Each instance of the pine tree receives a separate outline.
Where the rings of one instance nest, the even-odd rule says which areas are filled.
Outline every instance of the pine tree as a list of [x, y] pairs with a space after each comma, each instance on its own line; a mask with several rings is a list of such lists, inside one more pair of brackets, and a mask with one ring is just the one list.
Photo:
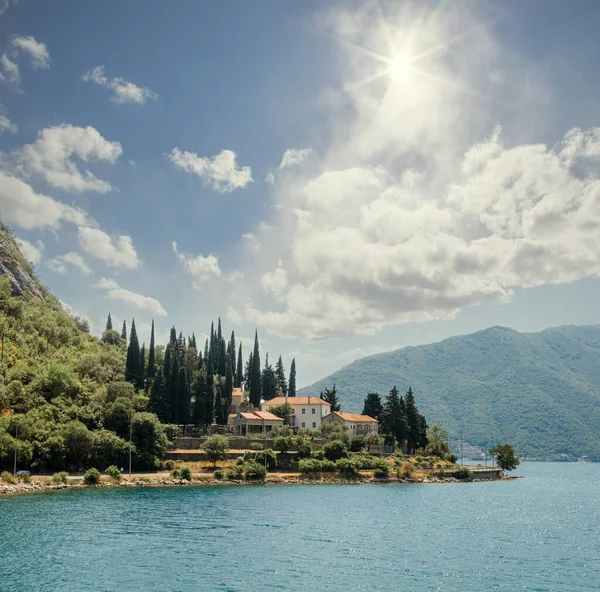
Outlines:
[[291, 363], [290, 373], [289, 377], [288, 394], [289, 397], [296, 397], [296, 370], [295, 357]]
[[383, 409], [380, 395], [374, 392], [373, 393], [369, 393], [365, 399], [362, 414], [367, 415], [375, 419], [379, 419]]
[[139, 343], [135, 326], [135, 322], [133, 319], [131, 327], [129, 345], [127, 351], [125, 374], [126, 380], [139, 385], [140, 367], [140, 350]]
[[262, 381], [260, 361], [259, 345], [257, 331], [255, 331], [255, 338], [254, 349], [252, 357], [252, 367], [251, 372], [250, 393], [249, 398], [251, 404], [255, 407], [259, 407], [261, 401]]
[[277, 396], [277, 380], [275, 372], [269, 362], [268, 353], [265, 360], [265, 366], [262, 372], [261, 381], [263, 399], [267, 401]]
[[395, 385], [386, 398], [380, 418], [382, 430], [383, 434], [390, 434], [402, 449], [407, 438], [408, 425], [406, 419], [405, 407], [403, 399], [400, 395]]
[[320, 393], [320, 398], [327, 402], [331, 405], [330, 411], [332, 412], [341, 410], [341, 408], [337, 394], [336, 384], [335, 383], [331, 389], [327, 388]]
[[410, 386], [405, 395], [404, 399], [406, 419], [408, 425], [407, 444], [409, 453], [414, 454], [418, 446], [419, 436], [419, 413], [417, 409], [413, 392]]
[[287, 395], [288, 387], [284, 369], [281, 355], [280, 355], [277, 363], [275, 372], [276, 376], [277, 384], [277, 391], [279, 396], [283, 396]]
[[122, 339], [126, 341], [127, 339], [126, 321], [124, 320], [123, 322], [121, 334]]
[[106, 324], [106, 331], [112, 330], [113, 329], [111, 316], [110, 312], [109, 312]]
[[149, 350], [147, 374], [149, 381], [154, 377], [156, 372], [155, 363], [155, 339], [154, 320], [152, 320], [151, 333]]
[[237, 362], [236, 373], [234, 383], [235, 388], [242, 388], [243, 380], [244, 369], [243, 365], [242, 348], [241, 342], [239, 345]]

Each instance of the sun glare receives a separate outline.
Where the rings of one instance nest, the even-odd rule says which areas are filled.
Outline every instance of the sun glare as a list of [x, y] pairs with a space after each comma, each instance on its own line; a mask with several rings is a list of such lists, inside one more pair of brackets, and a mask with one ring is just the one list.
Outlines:
[[409, 79], [412, 71], [410, 57], [405, 54], [396, 54], [390, 60], [390, 65], [389, 72], [392, 80], [405, 81]]

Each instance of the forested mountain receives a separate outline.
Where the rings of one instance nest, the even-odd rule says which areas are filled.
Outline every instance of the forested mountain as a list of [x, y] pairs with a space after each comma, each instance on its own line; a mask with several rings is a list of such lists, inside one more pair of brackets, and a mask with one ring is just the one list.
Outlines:
[[439, 421], [448, 429], [455, 443], [462, 429], [464, 441], [482, 447], [493, 441], [507, 441], [516, 445], [520, 454], [530, 457], [559, 458], [565, 454], [573, 458], [585, 455], [600, 461], [600, 326], [566, 326], [529, 334], [523, 334], [509, 328], [495, 327], [469, 335], [455, 337], [433, 344], [405, 348], [360, 359], [299, 392], [304, 395], [317, 395], [326, 387], [336, 384], [342, 410], [360, 412], [367, 393], [374, 391], [385, 396], [395, 384], [402, 392], [411, 386], [430, 425]]

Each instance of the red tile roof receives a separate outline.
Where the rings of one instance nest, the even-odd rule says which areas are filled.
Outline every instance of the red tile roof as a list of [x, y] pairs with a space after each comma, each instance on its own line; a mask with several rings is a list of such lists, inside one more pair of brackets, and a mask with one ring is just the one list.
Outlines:
[[336, 412], [331, 412], [345, 421], [349, 422], [360, 423], [377, 423], [379, 421], [367, 415], [356, 414], [350, 413], [345, 413], [334, 411]]
[[239, 415], [243, 418], [248, 420], [263, 421], [261, 420], [279, 421], [283, 422], [284, 420], [273, 414], [268, 412], [258, 411], [253, 412], [241, 412]]
[[310, 405], [320, 405], [329, 406], [331, 404], [315, 396], [310, 396], [308, 397], [276, 397], [265, 402], [261, 403], [261, 408], [266, 405], [270, 406], [277, 406], [282, 405], [287, 402], [291, 405], [295, 406]]

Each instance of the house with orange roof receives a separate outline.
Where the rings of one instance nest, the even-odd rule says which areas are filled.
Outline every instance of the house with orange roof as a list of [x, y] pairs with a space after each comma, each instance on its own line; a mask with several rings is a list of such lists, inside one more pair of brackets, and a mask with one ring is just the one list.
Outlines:
[[236, 414], [230, 414], [228, 420], [228, 428], [233, 434], [243, 436], [259, 433], [270, 433], [274, 427], [283, 426], [285, 420], [267, 411], [253, 411], [251, 412], [240, 412]]
[[370, 416], [358, 414], [335, 411], [330, 413], [323, 418], [323, 423], [337, 423], [346, 426], [350, 435], [364, 434], [370, 432], [378, 433], [378, 421]]
[[272, 408], [288, 403], [292, 408], [291, 426], [300, 429], [316, 430], [320, 428], [323, 418], [330, 413], [330, 404], [316, 396], [299, 396], [295, 397], [277, 397], [261, 403], [261, 410], [268, 411]]

